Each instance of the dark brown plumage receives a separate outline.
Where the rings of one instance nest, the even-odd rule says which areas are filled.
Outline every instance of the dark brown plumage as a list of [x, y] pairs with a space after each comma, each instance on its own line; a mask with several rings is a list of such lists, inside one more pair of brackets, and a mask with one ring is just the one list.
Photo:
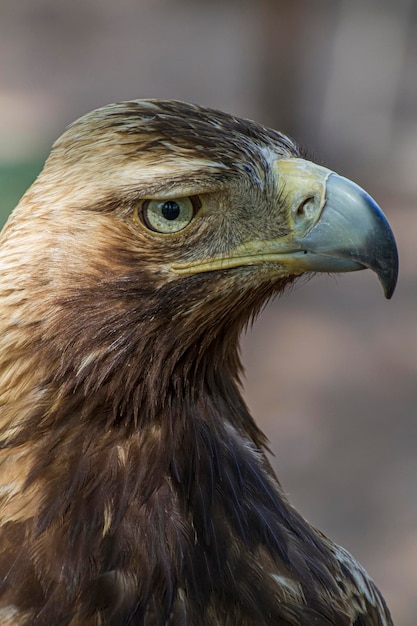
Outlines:
[[269, 299], [306, 271], [347, 271], [369, 267], [377, 272], [389, 297], [393, 291], [397, 273], [395, 244], [388, 225], [372, 200], [350, 182], [302, 159], [297, 146], [282, 134], [219, 112], [171, 101], [134, 101], [104, 107], [75, 122], [56, 143], [44, 169], [9, 219], [0, 241], [0, 397], [0, 623], [13, 625], [262, 626], [387, 626], [392, 623], [385, 603], [369, 577], [349, 554], [311, 527], [289, 504], [265, 456], [266, 440], [252, 419], [240, 394], [238, 341], [241, 330]]

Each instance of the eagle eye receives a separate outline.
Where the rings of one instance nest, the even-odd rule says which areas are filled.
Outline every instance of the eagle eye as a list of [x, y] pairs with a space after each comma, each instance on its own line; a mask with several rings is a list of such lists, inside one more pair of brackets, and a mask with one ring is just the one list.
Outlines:
[[197, 197], [185, 197], [166, 200], [151, 199], [143, 201], [139, 215], [146, 227], [151, 230], [160, 233], [167, 234], [179, 232], [185, 228], [192, 220], [201, 203]]

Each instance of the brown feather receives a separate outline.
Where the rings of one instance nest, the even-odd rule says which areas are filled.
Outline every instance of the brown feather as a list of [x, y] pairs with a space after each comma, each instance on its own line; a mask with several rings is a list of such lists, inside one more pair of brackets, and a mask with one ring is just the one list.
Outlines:
[[[284, 219], [271, 220], [270, 197], [277, 192], [269, 164], [270, 158], [301, 156], [297, 147], [282, 134], [219, 112], [171, 101], [134, 101], [105, 107], [76, 121], [56, 143], [41, 175], [23, 198], [2, 233], [0, 249], [0, 395], [2, 406], [0, 421], [0, 623], [45, 626], [143, 625], [240, 626], [251, 625], [388, 626], [392, 620], [377, 589], [355, 560], [304, 521], [289, 504], [265, 456], [266, 440], [251, 417], [240, 393], [241, 366], [238, 345], [240, 333], [270, 297], [283, 291], [295, 277], [273, 275], [268, 267], [246, 267], [176, 278], [169, 270], [170, 264], [225, 253], [255, 232], [270, 238], [285, 234]], [[204, 193], [212, 210], [203, 227], [178, 237], [167, 238], [149, 235], [133, 218], [141, 200], [170, 193], [174, 197]]]

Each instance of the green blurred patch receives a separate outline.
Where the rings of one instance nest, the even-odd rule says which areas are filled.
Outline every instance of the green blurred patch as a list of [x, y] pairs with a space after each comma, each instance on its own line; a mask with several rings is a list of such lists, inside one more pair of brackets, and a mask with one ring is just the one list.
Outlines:
[[16, 163], [0, 163], [0, 228], [3, 226], [9, 214], [18, 203], [21, 197], [38, 175], [43, 165], [43, 159], [33, 161]]

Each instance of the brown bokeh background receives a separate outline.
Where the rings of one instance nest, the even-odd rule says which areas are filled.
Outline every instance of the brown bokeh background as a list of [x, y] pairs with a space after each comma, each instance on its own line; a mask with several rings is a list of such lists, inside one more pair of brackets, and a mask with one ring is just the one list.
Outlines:
[[400, 282], [393, 301], [385, 301], [375, 276], [368, 272], [336, 277], [314, 277], [268, 307], [243, 340], [242, 349], [247, 371], [246, 396], [254, 414], [270, 438], [276, 470], [293, 503], [313, 523], [354, 553], [372, 574], [386, 596], [398, 626], [414, 626], [417, 622], [417, 405], [417, 275], [415, 270], [417, 221], [417, 1], [413, 0], [220, 0], [67, 0], [0, 0], [0, 211], [4, 219], [40, 168], [53, 140], [72, 119], [104, 103], [140, 97], [178, 98], [212, 106], [274, 126], [297, 139], [317, 161], [355, 180], [382, 204], [397, 237], [401, 262]]

